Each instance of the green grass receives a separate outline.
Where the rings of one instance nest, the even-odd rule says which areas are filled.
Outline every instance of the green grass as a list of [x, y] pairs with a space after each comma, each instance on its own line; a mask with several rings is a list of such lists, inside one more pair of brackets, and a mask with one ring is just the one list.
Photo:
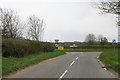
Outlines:
[[2, 74], [4, 77], [4, 75], [8, 75], [9, 73], [14, 72], [18, 70], [22, 69], [28, 66], [33, 64], [38, 63], [41, 61], [51, 58], [65, 54], [64, 51], [56, 51], [54, 52], [43, 53], [41, 54], [42, 53], [38, 54], [34, 54], [27, 56], [26, 56], [22, 58], [12, 58], [14, 57], [9, 58], [11, 57], [7, 58], [3, 57], [2, 60], [2, 72], [3, 70]]
[[0, 79], [2, 76], [2, 58], [0, 56]]
[[119, 57], [118, 50], [119, 49], [113, 50], [115, 49], [108, 49], [110, 50], [105, 50], [104, 49], [103, 54], [100, 55], [100, 60], [104, 63], [105, 63], [107, 67], [110, 67], [114, 70], [120, 74], [120, 65], [119, 60], [118, 60], [120, 56]]
[[98, 51], [102, 51], [102, 49], [66, 49], [63, 51], [68, 52], [91, 52]]

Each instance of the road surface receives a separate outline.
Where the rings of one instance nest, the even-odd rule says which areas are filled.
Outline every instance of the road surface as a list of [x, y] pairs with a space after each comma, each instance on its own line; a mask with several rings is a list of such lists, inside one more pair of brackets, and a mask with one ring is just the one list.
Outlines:
[[109, 72], [102, 68], [101, 69], [101, 65], [98, 62], [96, 57], [102, 53], [100, 52], [68, 52], [67, 54], [54, 58], [44, 61], [36, 65], [23, 70], [18, 72], [17, 73], [7, 77], [10, 78], [58, 78], [59, 80], [63, 78], [114, 78], [114, 76], [109, 73]]

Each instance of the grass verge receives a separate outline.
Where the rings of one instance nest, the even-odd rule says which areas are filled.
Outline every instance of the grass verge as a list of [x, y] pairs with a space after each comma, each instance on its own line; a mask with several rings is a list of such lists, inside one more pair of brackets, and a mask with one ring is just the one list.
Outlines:
[[7, 75], [12, 72], [14, 72], [18, 70], [22, 69], [33, 64], [35, 64], [47, 59], [51, 58], [65, 54], [65, 52], [63, 51], [57, 51], [53, 52], [44, 53], [40, 54], [42, 53], [38, 54], [34, 54], [27, 56], [26, 56], [22, 58], [15, 58], [11, 57], [7, 58], [3, 57], [2, 60], [2, 72], [3, 70], [2, 74], [3, 76]]
[[2, 76], [2, 57], [0, 55], [0, 79]]
[[100, 60], [107, 66], [105, 67], [111, 68], [117, 72], [118, 72], [119, 76], [120, 74], [120, 61], [118, 60], [120, 56], [119, 57], [118, 49], [114, 50], [115, 49], [108, 49], [110, 50], [105, 50], [104, 49], [103, 54], [100, 55]]

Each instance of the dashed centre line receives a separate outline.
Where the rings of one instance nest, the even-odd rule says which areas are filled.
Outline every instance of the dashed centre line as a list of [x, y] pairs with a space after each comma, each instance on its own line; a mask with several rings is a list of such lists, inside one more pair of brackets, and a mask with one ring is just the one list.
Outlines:
[[77, 56], [76, 61], [78, 58]]
[[74, 63], [76, 61], [73, 61], [69, 66], [71, 67]]
[[[62, 74], [58, 80], [61, 80], [67, 72], [67, 70], [65, 70], [63, 74]], [[68, 66], [71, 67], [79, 57], [77, 57], [75, 61], [74, 61]]]
[[66, 73], [67, 73], [67, 70], [65, 70], [65, 71], [60, 77], [58, 80], [61, 80]]
[[[68, 66], [70, 67], [76, 62], [74, 61]], [[78, 58], [77, 56], [76, 61]]]

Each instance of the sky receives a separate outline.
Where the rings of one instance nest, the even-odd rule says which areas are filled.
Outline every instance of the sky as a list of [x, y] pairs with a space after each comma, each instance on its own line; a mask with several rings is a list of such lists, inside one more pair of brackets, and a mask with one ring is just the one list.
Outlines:
[[[79, 41], [81, 42], [85, 40], [86, 35], [92, 33], [96, 35], [96, 37], [101, 34], [102, 35], [106, 37], [110, 41], [114, 40], [112, 39], [118, 40], [118, 29], [116, 23], [117, 19], [115, 14], [101, 14], [100, 10], [95, 7], [95, 1], [100, 1], [98, 0], [0, 0], [0, 7], [3, 8], [9, 8], [15, 11], [20, 16], [22, 21], [25, 22], [26, 22], [29, 16], [34, 15], [38, 16], [41, 20], [42, 18], [46, 24], [43, 36], [43, 41], [55, 41], [53, 40], [58, 39], [62, 42], [67, 41], [67, 42], [72, 41]], [[25, 28], [24, 31], [26, 30]]]

